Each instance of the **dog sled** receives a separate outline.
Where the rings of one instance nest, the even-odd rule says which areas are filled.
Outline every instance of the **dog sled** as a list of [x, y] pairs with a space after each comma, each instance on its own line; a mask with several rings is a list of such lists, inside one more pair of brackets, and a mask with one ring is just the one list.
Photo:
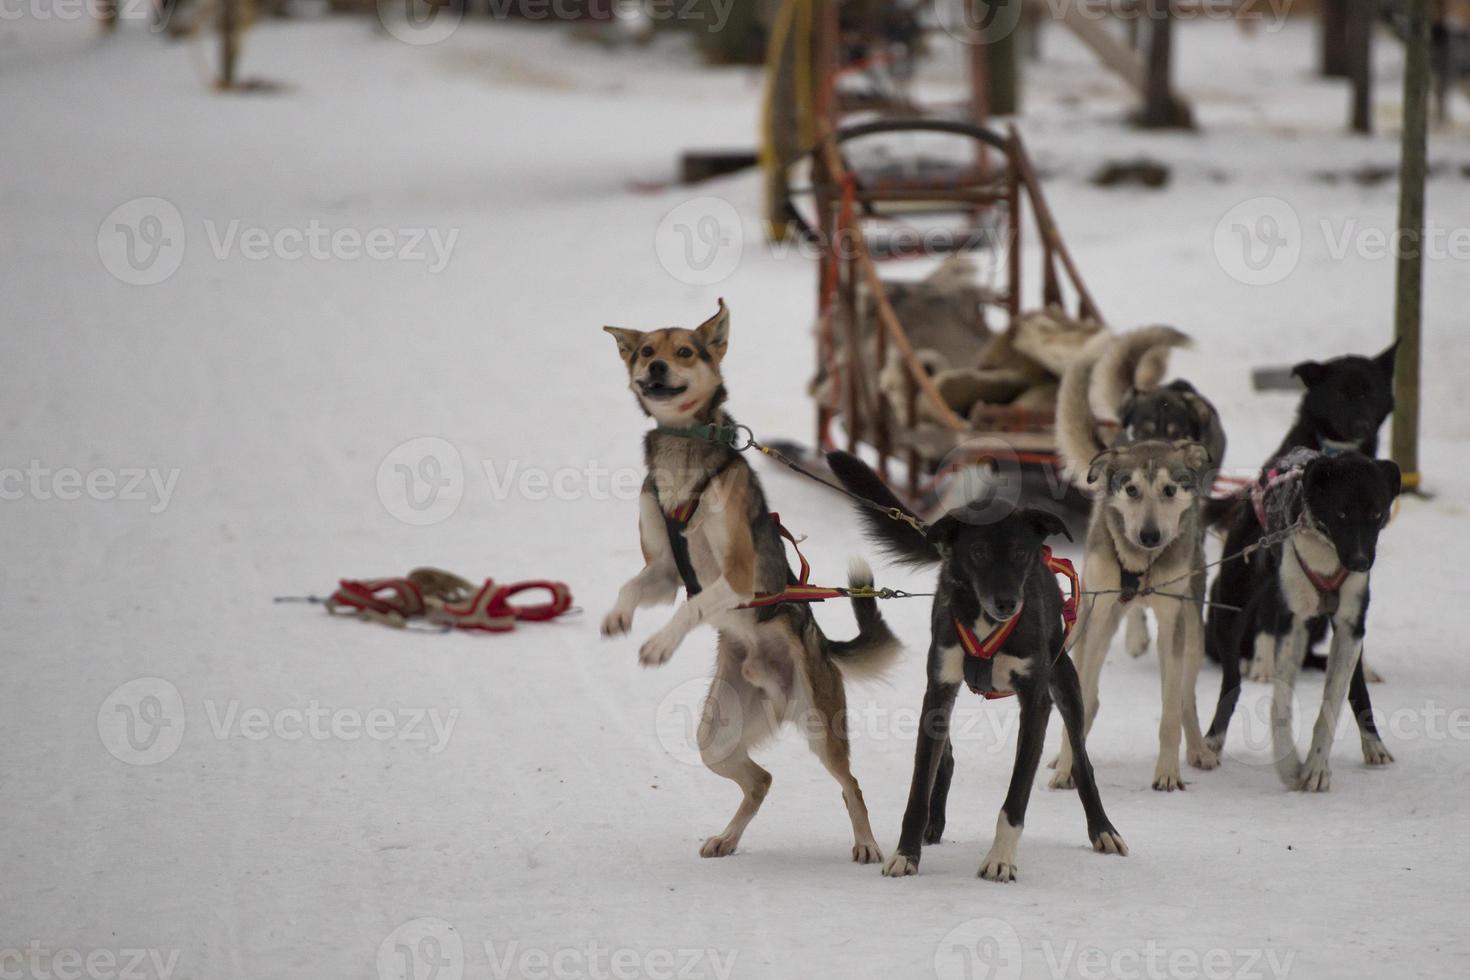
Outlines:
[[[1055, 398], [1060, 377], [1070, 358], [1104, 327], [1102, 317], [1060, 232], [1021, 137], [1013, 127], [1002, 133], [971, 123], [909, 117], [879, 120], [841, 129], [822, 143], [810, 159], [811, 218], [802, 231], [821, 250], [816, 376], [813, 383], [818, 445], [834, 446], [839, 425], [849, 451], [869, 445], [885, 478], [893, 460], [906, 465], [908, 494], [917, 503], [936, 498], [946, 477], [957, 468], [984, 464], [1030, 480], [1041, 477], [1052, 500], [1065, 496], [1054, 432]], [[949, 256], [930, 278], [917, 282], [885, 278], [879, 260], [938, 255]], [[896, 138], [912, 152], [915, 137], [947, 136], [954, 151], [931, 160], [920, 145], [917, 153], [863, 152], [863, 141]], [[989, 266], [989, 280], [975, 273], [979, 262]]]

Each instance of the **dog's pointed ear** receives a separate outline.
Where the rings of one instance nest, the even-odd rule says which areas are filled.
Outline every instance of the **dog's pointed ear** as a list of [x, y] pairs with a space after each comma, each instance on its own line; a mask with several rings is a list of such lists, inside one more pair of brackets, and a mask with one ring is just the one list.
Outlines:
[[642, 331], [608, 326], [604, 326], [603, 330], [614, 338], [618, 346], [619, 354], [625, 362], [630, 362], [639, 348], [643, 335]]
[[729, 312], [722, 298], [718, 302], [718, 309], [715, 314], [695, 329], [694, 333], [709, 353], [715, 363], [720, 363], [728, 348], [729, 328]]
[[1020, 512], [1019, 516], [1044, 539], [1059, 534], [1065, 536], [1068, 541], [1074, 541], [1073, 537], [1063, 520], [1057, 515], [1049, 511], [1037, 508], [1028, 508]]
[[1304, 361], [1294, 366], [1291, 370], [1291, 374], [1300, 379], [1307, 388], [1311, 388], [1325, 377], [1328, 370], [1326, 366], [1316, 361]]
[[1186, 467], [1198, 473], [1205, 469], [1213, 462], [1210, 452], [1201, 443], [1190, 440], [1181, 440], [1174, 443], [1175, 448], [1182, 452]]
[[1118, 449], [1107, 449], [1094, 456], [1087, 468], [1086, 481], [1089, 486], [1097, 484], [1112, 468], [1112, 462], [1118, 453]]
[[1402, 491], [1402, 475], [1399, 465], [1389, 460], [1374, 460], [1377, 468], [1390, 492], [1390, 498], [1396, 498]]
[[1391, 380], [1394, 374], [1396, 354], [1400, 341], [1396, 339], [1389, 347], [1373, 358], [1373, 363], [1384, 377]]
[[944, 548], [949, 547], [967, 523], [951, 511], [930, 525], [925, 535], [926, 540], [937, 547]]

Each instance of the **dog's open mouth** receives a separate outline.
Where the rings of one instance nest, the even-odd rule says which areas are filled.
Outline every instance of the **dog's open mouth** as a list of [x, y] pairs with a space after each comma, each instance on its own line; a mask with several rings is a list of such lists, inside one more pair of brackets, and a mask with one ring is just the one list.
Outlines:
[[637, 382], [643, 397], [653, 400], [666, 400], [675, 398], [687, 391], [687, 385], [671, 386], [663, 380], [652, 379]]

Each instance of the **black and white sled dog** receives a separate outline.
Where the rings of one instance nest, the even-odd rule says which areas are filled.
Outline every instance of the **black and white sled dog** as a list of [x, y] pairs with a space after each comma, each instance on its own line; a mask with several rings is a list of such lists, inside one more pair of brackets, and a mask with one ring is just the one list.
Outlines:
[[[1030, 794], [1038, 767], [1054, 698], [1076, 758], [1077, 784], [1094, 850], [1126, 856], [1128, 847], [1105, 813], [1085, 748], [1080, 686], [1072, 662], [1065, 656], [1062, 600], [1055, 576], [1044, 557], [1047, 537], [1067, 531], [1057, 515], [1033, 509], [1014, 511], [994, 520], [963, 508], [951, 512], [924, 531], [863, 506], [858, 509], [871, 536], [900, 562], [940, 566], [932, 614], [926, 685], [910, 791], [897, 850], [882, 867], [886, 876], [916, 874], [922, 845], [939, 843], [945, 823], [945, 805], [954, 767], [949, 721], [961, 681], [984, 695], [1014, 692], [1020, 701], [1020, 731], [1012, 778], [997, 822], [994, 840], [978, 871], [981, 877], [1005, 883], [1016, 879], [1018, 847]], [[873, 471], [856, 457], [837, 451], [827, 456], [832, 470], [850, 491], [875, 503], [911, 515]]]
[[[1392, 386], [1396, 343], [1374, 357], [1348, 355], [1323, 362], [1309, 361], [1298, 364], [1291, 371], [1306, 387], [1293, 424], [1274, 453], [1268, 458], [1265, 469], [1293, 450], [1303, 448], [1329, 454], [1356, 450], [1371, 459], [1377, 455], [1379, 430], [1394, 406]], [[1250, 679], [1264, 682], [1271, 680], [1271, 662], [1255, 659], [1251, 631], [1238, 628], [1236, 609], [1244, 608], [1253, 590], [1254, 575], [1247, 562], [1233, 558], [1262, 538], [1263, 532], [1253, 507], [1243, 500], [1236, 500], [1212, 511], [1213, 523], [1227, 531], [1223, 552], [1226, 557], [1218, 569], [1210, 593], [1211, 605], [1206, 630], [1206, 655], [1223, 665], [1222, 692], [1240, 685], [1240, 660], [1248, 661]], [[1210, 731], [1212, 738], [1223, 741], [1223, 731], [1217, 718]], [[1308, 653], [1306, 664], [1320, 668], [1325, 664]], [[1322, 638], [1320, 626], [1312, 636], [1313, 644]]]
[[[1329, 756], [1343, 698], [1347, 694], [1359, 725], [1365, 762], [1374, 767], [1393, 761], [1373, 722], [1368, 688], [1360, 664], [1371, 576], [1379, 533], [1387, 521], [1402, 478], [1394, 462], [1371, 459], [1353, 449], [1332, 455], [1300, 448], [1284, 456], [1253, 487], [1252, 510], [1267, 535], [1282, 537], [1250, 557], [1251, 593], [1236, 626], [1252, 640], [1256, 658], [1273, 663], [1276, 680], [1271, 713], [1272, 748], [1278, 773], [1288, 788], [1319, 792], [1330, 788]], [[1305, 764], [1299, 755], [1291, 732], [1293, 687], [1308, 648], [1313, 626], [1330, 623], [1331, 634], [1322, 704]], [[1238, 694], [1238, 685], [1222, 690], [1210, 741], [1222, 744]]]
[[[1162, 385], [1171, 349], [1190, 345], [1192, 339], [1173, 327], [1159, 325], [1117, 334], [1107, 333], [1092, 340], [1067, 367], [1059, 389], [1058, 436], [1066, 459], [1090, 461], [1099, 451], [1147, 440], [1199, 442], [1210, 456], [1210, 465], [1200, 472], [1200, 495], [1206, 497], [1224, 460], [1226, 437], [1216, 407], [1187, 381], [1178, 379]], [[1126, 621], [1125, 647], [1133, 657], [1141, 656], [1148, 649], [1149, 639], [1145, 609], [1140, 605], [1129, 610]], [[1085, 489], [1085, 467], [1072, 469], [1073, 480]]]
[[[722, 409], [726, 394], [719, 366], [728, 348], [729, 314], [722, 301], [717, 313], [696, 329], [631, 330], [610, 327], [640, 407], [659, 424], [645, 438], [646, 478], [640, 498], [639, 530], [645, 567], [622, 587], [601, 628], [605, 638], [629, 633], [637, 608], [675, 601], [681, 585], [689, 597], [639, 651], [640, 663], [651, 668], [665, 663], [694, 627], [707, 622], [719, 631], [715, 673], [698, 730], [698, 746], [708, 768], [740, 785], [744, 798], [724, 831], [705, 840], [700, 855], [714, 858], [732, 853], [768, 793], [772, 775], [750, 759], [749, 750], [767, 739], [787, 720], [803, 719], [810, 746], [841, 787], [854, 837], [852, 859], [865, 864], [882, 860], [859, 785], [851, 771], [843, 671], [876, 672], [891, 664], [902, 650], [871, 597], [851, 600], [860, 633], [848, 642], [826, 638], [805, 602], [750, 605], [758, 597], [773, 597], [797, 581], [786, 561], [780, 530], [769, 510], [755, 473], [719, 432], [733, 432], [734, 422]], [[871, 586], [871, 572], [858, 561], [848, 577], [852, 586]]]
[[[1119, 335], [1105, 335], [1089, 343], [1064, 373], [1058, 398], [1057, 433], [1063, 461], [1076, 483], [1095, 494], [1084, 554], [1082, 619], [1073, 649], [1083, 688], [1086, 726], [1089, 732], [1097, 711], [1100, 671], [1124, 613], [1136, 616], [1129, 645], [1136, 655], [1147, 643], [1142, 610], [1151, 608], [1159, 624], [1162, 713], [1153, 788], [1166, 792], [1184, 787], [1179, 765], [1181, 727], [1189, 764], [1201, 769], [1216, 768], [1219, 755], [1203, 743], [1194, 691], [1203, 656], [1204, 538], [1201, 509], [1219, 463], [1202, 438], [1223, 454], [1225, 439], [1213, 406], [1187, 386], [1158, 389], [1170, 349], [1188, 341], [1183, 333], [1168, 327], [1151, 327]], [[1055, 763], [1054, 789], [1074, 786], [1071, 754], [1065, 743]], [[1191, 438], [1156, 438], [1173, 433]]]

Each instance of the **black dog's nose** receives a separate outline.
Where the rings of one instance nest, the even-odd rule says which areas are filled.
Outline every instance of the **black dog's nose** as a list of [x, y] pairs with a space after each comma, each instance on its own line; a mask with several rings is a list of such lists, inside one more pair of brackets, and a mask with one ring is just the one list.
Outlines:
[[1140, 541], [1144, 547], [1151, 548], [1157, 546], [1161, 539], [1161, 533], [1156, 529], [1146, 528], [1141, 530], [1139, 535]]
[[1019, 603], [1015, 601], [1005, 601], [997, 600], [994, 604], [994, 610], [997, 616], [1003, 620], [1007, 620], [1014, 616], [1019, 607]]
[[1370, 419], [1357, 419], [1352, 426], [1352, 432], [1355, 437], [1359, 439], [1363, 439], [1372, 434], [1374, 427]]
[[1361, 554], [1353, 554], [1344, 563], [1349, 571], [1357, 573], [1366, 572], [1371, 569], [1373, 562], [1372, 556]]
[[667, 374], [668, 368], [666, 362], [659, 360], [655, 360], [649, 364], [649, 375], [654, 378], [662, 378]]

